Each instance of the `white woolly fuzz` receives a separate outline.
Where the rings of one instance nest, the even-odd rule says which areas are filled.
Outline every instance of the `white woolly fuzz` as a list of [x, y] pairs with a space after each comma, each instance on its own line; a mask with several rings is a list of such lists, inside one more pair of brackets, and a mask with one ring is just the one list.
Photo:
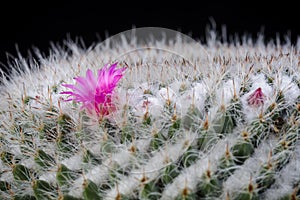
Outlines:
[[194, 106], [200, 110], [203, 110], [204, 108], [205, 99], [207, 94], [207, 91], [208, 89], [206, 84], [202, 82], [197, 83], [193, 84], [191, 88], [183, 92], [183, 94], [180, 98], [180, 104], [182, 108], [182, 112], [185, 113], [186, 113], [189, 107], [193, 104], [193, 106]]
[[184, 152], [184, 144], [188, 139], [192, 140], [195, 136], [193, 135], [189, 135], [191, 136], [185, 135], [187, 136], [186, 140], [184, 139], [175, 144], [171, 146], [167, 145], [165, 149], [161, 151], [156, 153], [145, 165], [139, 167], [139, 169], [131, 171], [130, 175], [128, 177], [124, 177], [122, 181], [118, 183], [118, 189], [114, 188], [110, 191], [108, 191], [107, 196], [106, 194], [107, 199], [115, 199], [119, 193], [130, 195], [130, 194], [135, 188], [140, 186], [141, 182], [140, 180], [141, 180], [146, 177], [148, 181], [149, 180], [152, 180], [159, 174], [160, 170], [161, 170], [173, 161], [177, 160], [180, 155]]
[[275, 145], [277, 141], [274, 139], [270, 139], [272, 140], [262, 142], [257, 148], [251, 157], [245, 161], [245, 163], [239, 167], [240, 168], [236, 170], [232, 176], [230, 176], [226, 182], [224, 182], [223, 188], [224, 193], [223, 196], [227, 196], [225, 195], [228, 194], [232, 196], [240, 191], [242, 191], [242, 189], [246, 189], [249, 183], [253, 183], [254, 180], [255, 182], [255, 176], [263, 163], [265, 163], [268, 161], [270, 152]]
[[222, 103], [226, 105], [232, 100], [237, 93], [237, 89], [240, 88], [240, 84], [238, 78], [237, 80], [233, 79], [229, 79], [218, 89], [217, 94], [217, 102], [219, 102], [221, 106]]
[[288, 105], [294, 105], [297, 99], [300, 95], [300, 89], [295, 83], [292, 79], [292, 78], [285, 75], [283, 75], [280, 79], [278, 85], [281, 92], [282, 90], [285, 99]]
[[82, 159], [82, 155], [81, 154], [77, 154], [79, 155], [76, 155], [72, 157], [62, 161], [62, 164], [66, 165], [64, 166], [69, 166], [69, 169], [72, 170], [77, 170], [81, 168]]
[[182, 192], [184, 188], [188, 188], [190, 191], [194, 191], [196, 188], [197, 184], [207, 169], [208, 170], [215, 171], [217, 166], [218, 161], [224, 154], [226, 150], [226, 145], [232, 145], [235, 141], [234, 137], [229, 139], [231, 140], [221, 140], [216, 144], [212, 150], [208, 151], [208, 153], [200, 152], [199, 151], [200, 157], [202, 159], [199, 160], [194, 164], [188, 168], [187, 168], [170, 184], [166, 186], [166, 188], [163, 193], [161, 199], [167, 200], [168, 199], [173, 199], [177, 197]]
[[290, 161], [282, 171], [278, 174], [276, 174], [276, 180], [274, 184], [265, 194], [265, 196], [266, 200], [273, 200], [282, 198], [285, 195], [292, 195], [295, 189], [295, 185], [300, 182], [300, 148], [299, 143], [298, 143], [294, 152], [291, 156], [291, 160]]

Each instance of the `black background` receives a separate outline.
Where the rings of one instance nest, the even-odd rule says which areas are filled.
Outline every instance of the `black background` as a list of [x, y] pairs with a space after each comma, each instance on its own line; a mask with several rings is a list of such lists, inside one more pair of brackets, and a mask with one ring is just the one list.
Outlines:
[[196, 39], [204, 38], [205, 32], [205, 28], [210, 24], [212, 19], [216, 24], [219, 32], [222, 25], [226, 26], [228, 35], [238, 35], [247, 34], [254, 38], [256, 38], [258, 32], [264, 32], [266, 42], [275, 38], [278, 33], [283, 41], [285, 35], [288, 35], [293, 43], [295, 43], [298, 35], [300, 35], [299, 24], [300, 17], [296, 3], [287, 1], [271, 2], [261, 2], [247, 1], [233, 2], [223, 1], [219, 2], [211, 1], [195, 1], [191, 2], [187, 1], [172, 1], [168, 2], [160, 1], [138, 1], [134, 2], [124, 1], [120, 2], [111, 0], [90, 2], [83, 0], [81, 1], [61, 1], [57, 2], [53, 1], [41, 1], [37, 2], [29, 1], [1, 3], [0, 10], [0, 62], [6, 66], [8, 57], [15, 57], [17, 54], [16, 46], [18, 46], [18, 51], [26, 58], [29, 52], [35, 47], [39, 49], [47, 56], [51, 42], [61, 44], [69, 37], [74, 40], [76, 37], [80, 37], [85, 42], [86, 46], [105, 38], [107, 33], [113, 35], [130, 29], [134, 27], [144, 27], [149, 26], [162, 27], [177, 30], [187, 34], [191, 34]]

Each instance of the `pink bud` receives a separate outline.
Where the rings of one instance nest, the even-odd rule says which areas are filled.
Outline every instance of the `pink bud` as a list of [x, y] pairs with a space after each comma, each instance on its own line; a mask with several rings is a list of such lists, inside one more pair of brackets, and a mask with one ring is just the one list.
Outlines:
[[265, 95], [263, 93], [261, 88], [260, 87], [256, 89], [247, 99], [248, 104], [250, 105], [257, 106], [257, 107], [263, 105], [264, 103]]

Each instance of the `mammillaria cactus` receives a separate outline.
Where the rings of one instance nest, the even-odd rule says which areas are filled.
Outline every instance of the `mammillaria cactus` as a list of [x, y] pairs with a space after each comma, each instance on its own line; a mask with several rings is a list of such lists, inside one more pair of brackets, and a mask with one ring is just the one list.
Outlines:
[[58, 47], [46, 58], [37, 53], [39, 64], [21, 58], [16, 61], [9, 79], [3, 74], [1, 89], [0, 120], [0, 195], [1, 199], [138, 199], [234, 199], [238, 200], [263, 199], [274, 199], [283, 200], [300, 198], [300, 147], [299, 143], [300, 103], [300, 44], [265, 42], [260, 37], [255, 42], [249, 38], [237, 39], [231, 42], [220, 41], [213, 30], [207, 35], [207, 43], [201, 44], [184, 35], [171, 30], [156, 28], [141, 28], [122, 33], [88, 49], [81, 48], [78, 44], [67, 42], [68, 50]]

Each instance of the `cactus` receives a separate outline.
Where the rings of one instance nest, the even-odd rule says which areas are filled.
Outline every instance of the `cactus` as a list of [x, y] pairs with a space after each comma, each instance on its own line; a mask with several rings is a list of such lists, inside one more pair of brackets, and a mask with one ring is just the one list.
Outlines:
[[[155, 28], [142, 28], [122, 33], [88, 49], [69, 41], [66, 48], [54, 47], [49, 57], [44, 57], [37, 51], [38, 62], [21, 58], [10, 64], [12, 72], [9, 76], [2, 72], [0, 116], [0, 199], [85, 199], [89, 200], [96, 199], [167, 199], [231, 199], [240, 200], [263, 199], [274, 199], [283, 200], [300, 198], [300, 148], [298, 139], [300, 118], [300, 44], [264, 42], [261, 37], [254, 41], [250, 38], [228, 42], [219, 39], [214, 30], [208, 32], [206, 44], [202, 44], [182, 34], [170, 30]], [[149, 32], [150, 40], [142, 40]]]

